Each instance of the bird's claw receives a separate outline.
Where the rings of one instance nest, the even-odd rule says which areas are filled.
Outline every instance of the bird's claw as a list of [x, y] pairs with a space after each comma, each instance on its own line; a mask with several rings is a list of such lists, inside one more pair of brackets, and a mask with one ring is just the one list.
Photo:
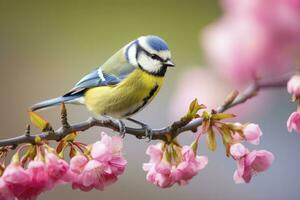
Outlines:
[[119, 120], [116, 120], [118, 124], [119, 128], [119, 133], [120, 131], [119, 135], [123, 138], [125, 137], [126, 132], [126, 128], [125, 123], [121, 120], [117, 119]]
[[141, 138], [149, 138], [148, 142], [150, 142], [152, 140], [153, 136], [153, 130], [146, 124], [137, 120], [131, 118], [127, 118], [127, 120], [128, 120], [140, 126], [141, 126], [142, 129], [145, 130], [145, 136], [143, 137], [143, 136], [139, 138]]
[[142, 125], [142, 127], [145, 131], [145, 138], [148, 138], [148, 141], [146, 142], [150, 142], [153, 138], [153, 131], [149, 126], [145, 124], [146, 125]]

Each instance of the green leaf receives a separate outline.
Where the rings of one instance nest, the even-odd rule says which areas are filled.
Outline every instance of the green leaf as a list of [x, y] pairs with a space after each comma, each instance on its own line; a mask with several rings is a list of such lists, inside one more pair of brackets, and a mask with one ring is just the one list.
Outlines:
[[243, 126], [239, 124], [240, 125], [234, 124], [229, 123], [225, 125], [231, 130], [235, 132], [236, 131], [243, 131]]
[[70, 142], [74, 141], [76, 139], [77, 133], [75, 132], [73, 132], [69, 134], [62, 139], [63, 141]]
[[211, 119], [216, 120], [221, 120], [235, 117], [237, 116], [233, 114], [221, 113], [215, 113], [217, 114], [212, 114]]
[[204, 111], [202, 114], [202, 118], [205, 120], [209, 120], [211, 116], [207, 111]]
[[214, 151], [215, 151], [215, 150], [217, 146], [216, 141], [215, 134], [212, 127], [211, 126], [208, 130], [207, 141], [207, 146], [209, 150]]
[[37, 154], [36, 147], [35, 145], [30, 145], [27, 149], [24, 155], [22, 156], [21, 163], [24, 164], [29, 160], [34, 160], [34, 158], [35, 158]]
[[226, 150], [226, 156], [229, 157], [230, 157], [230, 147], [233, 139], [232, 134], [232, 130], [226, 125], [224, 125], [220, 127], [222, 138], [223, 143]]
[[228, 144], [226, 143], [231, 143], [233, 139], [232, 137], [232, 133], [230, 129], [230, 128], [225, 125], [221, 126], [220, 128], [223, 140], [224, 145]]
[[49, 122], [47, 121], [39, 115], [37, 113], [30, 111], [28, 113], [31, 121], [34, 125], [42, 131], [45, 131], [49, 126]]
[[28, 148], [28, 152], [27, 153], [29, 158], [33, 160], [34, 160], [35, 156], [36, 158], [37, 151], [36, 147], [33, 145]]
[[200, 116], [197, 114], [199, 110], [206, 108], [206, 106], [202, 104], [199, 104], [197, 99], [194, 99], [190, 104], [188, 112], [184, 118], [188, 119], [186, 120], [191, 120], [198, 117]]
[[163, 158], [161, 159], [169, 163], [172, 161], [172, 157], [169, 151], [167, 150], [166, 149], [163, 153]]

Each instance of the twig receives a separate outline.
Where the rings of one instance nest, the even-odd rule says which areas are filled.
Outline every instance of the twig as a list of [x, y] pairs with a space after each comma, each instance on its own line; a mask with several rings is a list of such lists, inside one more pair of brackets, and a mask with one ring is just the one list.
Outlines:
[[[46, 140], [54, 140], [58, 141], [60, 140], [69, 134], [76, 131], [76, 132], [85, 131], [92, 127], [103, 127], [111, 129], [115, 131], [119, 131], [119, 124], [112, 120], [108, 119], [100, 120], [102, 119], [90, 118], [85, 121], [75, 124], [70, 125], [67, 121], [67, 115], [66, 111], [62, 109], [62, 127], [58, 129], [51, 134], [48, 132], [44, 132], [38, 135], [33, 135], [23, 134], [17, 137], [8, 139], [0, 140], [0, 147], [9, 146], [16, 146], [20, 144], [27, 143], [34, 143], [36, 136], [38, 136]], [[244, 92], [239, 95], [233, 93], [235, 96], [232, 102], [226, 102], [215, 111], [221, 113], [235, 106], [243, 103], [255, 96], [261, 89], [274, 88], [278, 88], [285, 87], [288, 79], [283, 79], [279, 80], [267, 82], [263, 82], [257, 81], [250, 85]], [[198, 118], [188, 123], [184, 123], [181, 121], [177, 121], [166, 127], [158, 129], [153, 129], [152, 132], [153, 136], [152, 137], [153, 140], [167, 140], [167, 133], [173, 138], [177, 137], [180, 134], [187, 131], [191, 131], [195, 132], [200, 125], [202, 124], [203, 120], [202, 118]], [[141, 138], [145, 138], [146, 134], [146, 130], [143, 128], [138, 128], [126, 127], [126, 133], [135, 136], [139, 139]]]

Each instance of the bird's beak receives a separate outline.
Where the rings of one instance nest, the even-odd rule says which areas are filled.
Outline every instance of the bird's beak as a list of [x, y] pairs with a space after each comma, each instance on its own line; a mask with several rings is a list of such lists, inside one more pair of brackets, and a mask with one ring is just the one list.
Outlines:
[[170, 59], [168, 60], [164, 63], [165, 66], [170, 67], [174, 67], [175, 65]]

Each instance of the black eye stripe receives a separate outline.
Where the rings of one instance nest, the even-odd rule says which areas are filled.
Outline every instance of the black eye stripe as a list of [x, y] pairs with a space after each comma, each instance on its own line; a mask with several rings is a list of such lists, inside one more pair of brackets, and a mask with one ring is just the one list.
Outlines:
[[143, 51], [145, 54], [153, 59], [158, 60], [162, 62], [166, 62], [167, 60], [162, 59], [162, 58], [155, 54], [152, 54], [146, 50], [140, 45], [138, 41], [137, 42], [137, 55], [138, 53], [138, 52]]
[[164, 62], [164, 60], [162, 58], [155, 54], [151, 54], [151, 58], [157, 60], [162, 61], [160, 62]]

